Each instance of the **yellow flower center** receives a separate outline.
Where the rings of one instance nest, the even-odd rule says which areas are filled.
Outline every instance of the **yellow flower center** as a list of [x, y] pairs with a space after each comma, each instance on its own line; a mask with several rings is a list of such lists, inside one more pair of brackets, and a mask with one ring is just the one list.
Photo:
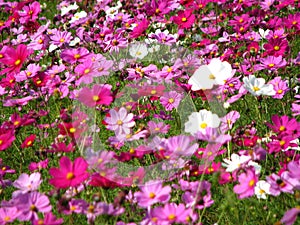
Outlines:
[[209, 77], [209, 79], [214, 80], [216, 77], [212, 74], [210, 74]]
[[80, 54], [75, 54], [74, 57], [76, 59], [80, 58]]
[[154, 199], [156, 197], [155, 193], [151, 192], [150, 191], [149, 198]]
[[168, 101], [170, 104], [174, 103], [175, 100], [172, 98], [171, 97]]
[[256, 86], [254, 86], [253, 89], [255, 92], [260, 90], [260, 88]]
[[282, 146], [286, 143], [284, 140], [283, 140], [282, 140], [279, 142], [281, 147]]
[[21, 60], [19, 59], [17, 59], [14, 64], [17, 66], [21, 63]]
[[122, 125], [124, 123], [120, 120], [118, 120], [117, 123], [117, 125]]
[[73, 172], [69, 172], [69, 174], [68, 172], [66, 178], [69, 180], [73, 179], [75, 176]]
[[275, 46], [274, 49], [275, 50], [277, 51], [281, 48], [279, 46]]
[[280, 94], [284, 91], [280, 89], [276, 92], [279, 94]]
[[204, 122], [200, 124], [200, 128], [205, 129], [207, 127], [207, 123]]
[[168, 221], [169, 219], [170, 221], [175, 219], [176, 217], [176, 215], [172, 214], [171, 213], [168, 217]]
[[95, 96], [97, 95], [93, 96], [93, 101], [95, 101], [95, 102], [99, 100], [100, 99], [99, 96]]
[[249, 187], [253, 187], [255, 183], [255, 180], [253, 178], [251, 181], [250, 179], [249, 186]]
[[132, 148], [130, 148], [129, 152], [130, 154], [134, 154], [135, 152], [136, 151]]
[[4, 222], [7, 222], [11, 220], [12, 219], [8, 216], [5, 216], [4, 218]]
[[281, 125], [279, 128], [280, 131], [285, 131], [286, 128], [284, 128], [286, 127]]
[[157, 93], [157, 91], [155, 90], [151, 90], [150, 94], [151, 93], [153, 95]]
[[75, 133], [76, 131], [76, 129], [72, 127], [72, 128], [69, 129], [70, 134], [71, 133]]
[[187, 20], [188, 19], [184, 17], [180, 20], [183, 22], [186, 22]]
[[268, 65], [270, 68], [274, 67], [274, 65], [275, 64], [271, 63]]
[[63, 39], [62, 37], [59, 41], [62, 43], [65, 41], [64, 37]]
[[84, 70], [84, 74], [88, 74], [90, 72], [90, 68], [89, 70], [88, 68]]

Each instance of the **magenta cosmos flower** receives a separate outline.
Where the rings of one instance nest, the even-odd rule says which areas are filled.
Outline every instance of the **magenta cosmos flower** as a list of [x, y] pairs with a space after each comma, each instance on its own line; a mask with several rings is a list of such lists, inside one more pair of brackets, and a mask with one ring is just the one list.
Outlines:
[[163, 187], [162, 182], [163, 181], [155, 181], [151, 180], [153, 181], [148, 181], [145, 185], [140, 188], [142, 190], [139, 192], [135, 192], [134, 196], [137, 202], [140, 207], [145, 207], [145, 208], [159, 202], [160, 203], [164, 203], [168, 202], [171, 196], [170, 195], [171, 190], [170, 186], [167, 186]]
[[116, 134], [130, 134], [130, 128], [134, 126], [135, 125], [135, 121], [133, 119], [133, 114], [131, 113], [128, 114], [126, 109], [123, 107], [122, 106], [119, 110], [119, 111], [112, 109], [109, 111], [109, 115], [104, 119], [104, 121], [107, 125], [106, 124], [106, 128], [110, 130], [115, 131]]
[[250, 197], [254, 195], [254, 189], [256, 184], [258, 180], [257, 175], [256, 177], [254, 169], [247, 169], [246, 173], [244, 173], [240, 174], [238, 178], [239, 184], [234, 186], [234, 188], [233, 189], [236, 194], [238, 194], [240, 199]]
[[8, 66], [8, 67], [0, 72], [0, 75], [7, 73], [9, 74], [15, 72], [19, 72], [21, 68], [23, 63], [26, 59], [30, 53], [27, 49], [26, 45], [20, 44], [22, 45], [18, 45], [16, 49], [15, 49], [11, 47], [4, 46], [0, 53], [0, 63], [4, 63], [3, 64]]
[[82, 88], [80, 92], [79, 93], [78, 100], [82, 102], [84, 104], [89, 107], [94, 107], [97, 105], [110, 105], [110, 104], [113, 100], [112, 94], [111, 91], [112, 86], [108, 84], [100, 85], [94, 85], [92, 89], [90, 89], [86, 87]]
[[195, 20], [195, 15], [191, 12], [193, 12], [193, 9], [188, 9], [190, 10], [180, 11], [178, 12], [178, 16], [174, 16], [173, 19], [173, 21], [177, 24], [180, 29], [183, 28], [190, 28], [193, 24]]
[[38, 18], [38, 14], [41, 12], [40, 3], [36, 1], [34, 2], [28, 6], [25, 6], [21, 9], [23, 10], [18, 12], [18, 13], [20, 17], [20, 22], [23, 24], [31, 20], [32, 21], [36, 20]]
[[58, 188], [62, 188], [75, 187], [77, 186], [86, 180], [89, 176], [88, 172], [86, 171], [88, 167], [88, 165], [86, 161], [81, 157], [76, 158], [74, 162], [74, 164], [68, 157], [64, 156], [60, 159], [60, 168], [51, 168], [49, 172], [49, 173], [53, 178], [49, 180], [49, 183], [54, 186]]

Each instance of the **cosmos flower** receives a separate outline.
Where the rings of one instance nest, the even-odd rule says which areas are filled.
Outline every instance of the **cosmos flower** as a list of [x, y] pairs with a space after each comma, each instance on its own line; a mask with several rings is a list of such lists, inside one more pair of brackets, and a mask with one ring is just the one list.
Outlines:
[[219, 59], [214, 57], [208, 65], [203, 65], [198, 68], [190, 78], [188, 82], [188, 84], [192, 85], [191, 90], [196, 91], [202, 89], [210, 89], [215, 85], [224, 85], [227, 79], [231, 77], [232, 77], [232, 70], [231, 65], [227, 62], [223, 62]]
[[159, 202], [161, 203], [165, 203], [169, 201], [170, 197], [171, 187], [167, 186], [163, 187], [163, 183], [162, 181], [158, 181], [152, 180], [153, 181], [148, 181], [145, 185], [140, 188], [141, 191], [135, 193], [134, 196], [139, 206], [143, 207], [147, 207]]
[[4, 65], [8, 66], [8, 67], [0, 72], [0, 75], [2, 75], [6, 73], [15, 73], [19, 72], [24, 62], [31, 53], [24, 44], [19, 44], [16, 49], [12, 48], [13, 47], [4, 46], [0, 52], [0, 63], [4, 64]]
[[253, 196], [255, 192], [255, 187], [258, 180], [257, 175], [256, 177], [255, 172], [254, 170], [249, 168], [249, 169], [246, 170], [246, 172], [240, 174], [238, 177], [239, 184], [235, 185], [233, 189], [235, 193], [239, 195], [239, 199], [241, 199]]
[[195, 20], [195, 15], [193, 13], [193, 9], [186, 9], [186, 10], [178, 12], [178, 16], [173, 16], [172, 19], [178, 26], [180, 30], [182, 27], [183, 29], [190, 28], [193, 24]]
[[216, 128], [218, 127], [220, 123], [220, 119], [217, 115], [212, 113], [211, 111], [206, 111], [208, 110], [204, 109], [197, 112], [193, 112], [189, 117], [188, 123], [187, 121], [185, 124], [185, 132], [190, 133], [194, 135], [195, 134], [199, 131], [203, 133], [205, 133], [205, 130], [207, 127]]
[[68, 157], [64, 156], [60, 159], [60, 168], [50, 168], [49, 173], [52, 177], [49, 181], [49, 183], [57, 188], [62, 188], [75, 187], [79, 185], [83, 182], [89, 177], [89, 173], [86, 171], [88, 167], [88, 165], [86, 161], [81, 157], [76, 158], [74, 162], [74, 164]]
[[112, 94], [111, 91], [112, 86], [108, 84], [104, 84], [100, 85], [94, 85], [91, 90], [87, 87], [85, 87], [81, 89], [78, 95], [78, 100], [82, 102], [84, 104], [89, 107], [94, 107], [97, 105], [110, 105], [110, 104], [113, 100]]
[[115, 131], [116, 134], [120, 134], [124, 133], [126, 134], [130, 134], [130, 128], [134, 126], [135, 124], [134, 120], [133, 119], [133, 114], [131, 113], [128, 114], [126, 108], [122, 107], [119, 110], [119, 111], [112, 109], [109, 111], [109, 117], [107, 116], [104, 120], [107, 125], [106, 126], [107, 129]]
[[257, 78], [253, 75], [248, 76], [250, 77], [244, 77], [243, 80], [244, 84], [244, 88], [252, 94], [252, 95], [257, 96], [264, 95], [268, 95], [272, 96], [275, 95], [275, 92], [272, 84], [265, 84], [265, 79], [263, 78]]

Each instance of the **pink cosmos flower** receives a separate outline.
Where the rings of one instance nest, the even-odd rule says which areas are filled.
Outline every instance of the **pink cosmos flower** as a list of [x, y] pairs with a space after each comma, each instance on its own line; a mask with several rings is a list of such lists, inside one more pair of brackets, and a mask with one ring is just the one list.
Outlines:
[[273, 71], [278, 69], [279, 68], [286, 66], [287, 63], [285, 59], [281, 57], [283, 56], [281, 55], [277, 56], [279, 57], [273, 56], [268, 56], [265, 58], [261, 58], [260, 60], [260, 64], [255, 66], [254, 69], [257, 70], [267, 69]]
[[26, 221], [31, 220], [31, 221], [39, 219], [38, 218], [38, 212], [43, 213], [47, 213], [51, 211], [52, 207], [50, 203], [49, 199], [47, 196], [36, 191], [24, 194], [20, 194], [12, 198], [12, 202], [16, 205], [18, 209], [21, 213], [18, 217], [18, 219], [22, 221]]
[[293, 193], [293, 188], [294, 188], [289, 181], [290, 179], [288, 175], [288, 171], [284, 171], [284, 172], [280, 174], [280, 176], [274, 173], [269, 176], [266, 177], [267, 182], [271, 185], [270, 190], [271, 195], [276, 196], [280, 195], [281, 192], [292, 193]]
[[51, 212], [45, 214], [43, 219], [38, 219], [33, 221], [33, 225], [61, 225], [63, 223], [63, 219], [61, 218], [57, 219], [55, 215], [51, 214], [53, 213]]
[[46, 159], [37, 163], [35, 162], [31, 162], [28, 167], [28, 169], [32, 172], [36, 170], [41, 170], [43, 168], [47, 168], [49, 160], [50, 159]]
[[163, 187], [163, 182], [161, 181], [156, 181], [152, 180], [145, 183], [145, 185], [140, 188], [141, 191], [134, 193], [134, 197], [136, 200], [139, 206], [145, 208], [152, 205], [156, 203], [164, 203], [168, 202], [171, 196], [170, 197], [171, 188], [172, 187], [168, 186]]
[[19, 82], [26, 80], [29, 78], [34, 77], [41, 69], [41, 67], [35, 64], [30, 64], [28, 65], [26, 70], [22, 71], [18, 74], [15, 75], [16, 81]]
[[2, 225], [10, 223], [12, 223], [15, 219], [19, 218], [17, 217], [21, 214], [21, 210], [20, 212], [17, 207], [13, 206], [14, 207], [4, 207], [0, 208], [0, 224]]
[[84, 104], [89, 107], [94, 107], [97, 105], [110, 105], [110, 104], [113, 100], [113, 99], [111, 91], [112, 86], [108, 84], [103, 84], [101, 85], [94, 85], [92, 89], [85, 87], [81, 89], [78, 95], [78, 100], [82, 102]]
[[255, 186], [258, 180], [258, 178], [255, 174], [255, 173], [254, 169], [247, 169], [245, 173], [240, 174], [238, 177], [239, 184], [235, 185], [233, 189], [236, 194], [238, 194], [240, 199], [241, 199], [253, 196], [255, 192], [254, 191]]
[[276, 114], [271, 117], [273, 124], [267, 123], [267, 126], [271, 128], [274, 132], [279, 133], [279, 134], [285, 132], [289, 133], [293, 133], [297, 128], [299, 125], [298, 121], [294, 118], [292, 118], [290, 119], [287, 115], [279, 116]]
[[287, 211], [286, 211], [283, 217], [280, 221], [282, 224], [287, 225], [293, 225], [297, 219], [300, 213], [300, 207], [296, 207], [291, 209]]
[[150, 23], [146, 18], [144, 19], [137, 24], [137, 25], [130, 34], [131, 39], [132, 38], [136, 38], [140, 36], [145, 32], [148, 27]]
[[20, 17], [19, 19], [22, 24], [27, 23], [29, 21], [33, 21], [37, 19], [38, 18], [38, 14], [41, 12], [40, 3], [35, 1], [33, 3], [23, 7], [22, 11], [20, 11], [18, 12]]
[[6, 73], [10, 73], [19, 72], [21, 68], [23, 63], [30, 54], [31, 53], [24, 44], [19, 44], [16, 49], [12, 48], [13, 47], [4, 46], [0, 52], [0, 63], [2, 63], [8, 67], [0, 72], [0, 75], [2, 75]]
[[190, 28], [193, 24], [195, 20], [195, 15], [193, 13], [193, 9], [187, 9], [184, 11], [180, 11], [178, 12], [178, 16], [173, 16], [172, 18], [174, 22], [178, 25], [179, 29], [183, 29]]
[[40, 173], [36, 172], [37, 173], [33, 173], [29, 176], [28, 174], [24, 173], [21, 174], [18, 179], [13, 182], [13, 186], [19, 189], [19, 190], [14, 192], [13, 194], [14, 196], [20, 193], [24, 194], [31, 191], [36, 191], [39, 187], [42, 182]]
[[158, 224], [171, 224], [175, 223], [182, 224], [190, 224], [191, 222], [191, 218], [193, 213], [191, 208], [186, 208], [184, 204], [180, 204], [178, 205], [174, 203], [170, 203], [165, 205], [163, 206], [165, 207], [157, 207], [153, 209], [152, 217], [152, 221], [155, 217], [157, 220]]
[[149, 121], [148, 124], [148, 128], [151, 134], [161, 133], [166, 134], [170, 128], [170, 125], [166, 124], [165, 124], [162, 122], [156, 123], [153, 121]]
[[267, 83], [274, 85], [273, 86], [273, 88], [275, 92], [276, 92], [274, 96], [272, 96], [273, 98], [278, 99], [282, 99], [286, 93], [289, 89], [288, 85], [287, 80], [282, 80], [280, 76], [276, 77], [272, 80]]
[[272, 38], [268, 41], [269, 42], [263, 45], [265, 46], [263, 46], [265, 49], [266, 50], [265, 55], [269, 55], [276, 56], [284, 55], [285, 53], [289, 48], [287, 40], [279, 38], [276, 39]]
[[162, 145], [163, 149], [164, 147], [165, 152], [164, 154], [175, 158], [176, 160], [178, 157], [179, 156], [192, 156], [194, 153], [198, 148], [199, 147], [197, 143], [192, 143], [193, 140], [194, 139], [189, 136], [181, 135], [177, 135], [179, 136], [173, 136], [167, 139]]
[[164, 106], [167, 111], [171, 111], [173, 109], [178, 107], [183, 97], [183, 95], [175, 91], [169, 91], [171, 92], [166, 92], [161, 98], [160, 96], [160, 101], [163, 106]]
[[34, 134], [32, 134], [28, 136], [21, 145], [21, 147], [22, 149], [27, 148], [32, 146], [36, 137], [36, 135]]
[[2, 135], [0, 131], [0, 151], [2, 151], [6, 149], [11, 146], [12, 142], [15, 140], [15, 136], [13, 131], [8, 132], [2, 133]]
[[89, 51], [85, 48], [79, 48], [77, 49], [65, 49], [61, 54], [61, 58], [65, 61], [71, 64], [73, 64], [77, 62], [84, 62], [87, 58], [89, 55]]
[[70, 42], [72, 38], [72, 34], [70, 32], [66, 31], [62, 31], [54, 30], [52, 35], [50, 37], [51, 41], [50, 43], [59, 47], [61, 47], [63, 44], [68, 43]]
[[88, 166], [87, 162], [81, 157], [76, 158], [74, 162], [74, 164], [68, 157], [64, 156], [60, 159], [60, 168], [52, 168], [49, 170], [49, 174], [54, 178], [49, 179], [49, 183], [57, 188], [62, 188], [75, 187], [82, 183], [83, 182], [89, 177], [89, 173], [85, 170], [87, 170]]
[[116, 134], [121, 134], [125, 133], [126, 134], [130, 134], [130, 128], [134, 126], [135, 125], [135, 121], [133, 119], [133, 114], [131, 113], [128, 114], [126, 108], [122, 107], [119, 110], [119, 111], [112, 109], [109, 111], [109, 117], [107, 116], [104, 120], [104, 121], [107, 125], [106, 126], [107, 129], [115, 131]]

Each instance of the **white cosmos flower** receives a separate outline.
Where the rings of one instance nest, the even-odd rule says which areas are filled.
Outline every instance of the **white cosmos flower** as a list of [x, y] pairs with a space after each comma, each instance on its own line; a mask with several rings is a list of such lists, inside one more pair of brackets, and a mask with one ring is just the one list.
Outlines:
[[130, 46], [129, 53], [133, 58], [136, 58], [143, 59], [148, 53], [147, 45], [142, 43], [135, 43], [137, 44], [133, 44]]
[[87, 15], [88, 14], [84, 11], [80, 11], [82, 12], [75, 13], [73, 17], [71, 18], [70, 23], [73, 23], [78, 20], [82, 18], [85, 18]]
[[252, 156], [241, 155], [241, 156], [237, 154], [233, 153], [231, 156], [231, 160], [229, 159], [223, 159], [224, 163], [222, 163], [222, 166], [226, 167], [226, 172], [232, 172], [241, 167], [241, 165], [242, 165], [250, 161], [251, 157]]
[[265, 79], [263, 78], [257, 78], [253, 75], [249, 75], [249, 77], [244, 77], [243, 80], [244, 84], [244, 88], [252, 94], [252, 95], [257, 96], [263, 95], [267, 95], [271, 96], [276, 94], [276, 92], [275, 92], [272, 84], [265, 84]]
[[266, 196], [270, 194], [270, 184], [263, 180], [261, 180], [257, 182], [255, 188], [254, 188], [256, 196], [258, 197], [256, 198], [262, 199], [266, 199]]
[[190, 133], [193, 135], [197, 133], [199, 131], [203, 133], [207, 132], [205, 131], [207, 127], [217, 128], [219, 126], [220, 122], [220, 118], [215, 114], [214, 114], [210, 111], [204, 109], [197, 112], [193, 112], [189, 117], [188, 123], [187, 121], [185, 124], [185, 132]]
[[61, 9], [61, 16], [62, 16], [66, 15], [69, 11], [78, 9], [78, 4], [77, 6], [76, 2], [72, 5], [70, 5], [66, 7], [64, 5]]
[[215, 85], [223, 85], [228, 78], [232, 77], [232, 69], [231, 65], [227, 62], [222, 62], [219, 58], [215, 58], [211, 60], [211, 62], [207, 65], [203, 65], [198, 68], [190, 78], [188, 82], [191, 86], [192, 84], [191, 90], [196, 91], [202, 89], [210, 89]]

